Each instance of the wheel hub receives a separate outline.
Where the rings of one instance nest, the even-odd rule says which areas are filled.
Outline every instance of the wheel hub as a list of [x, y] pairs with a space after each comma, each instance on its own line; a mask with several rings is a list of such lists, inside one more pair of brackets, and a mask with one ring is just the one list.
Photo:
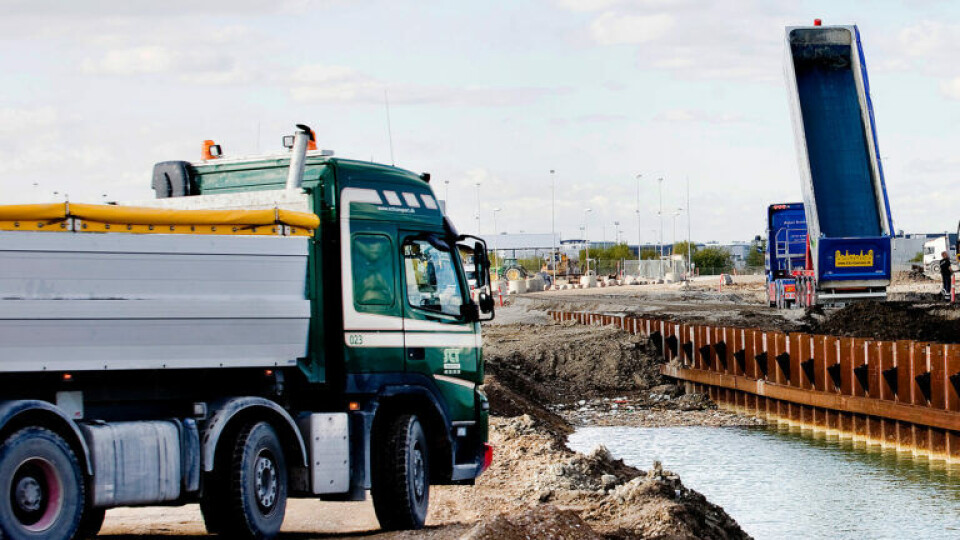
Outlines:
[[30, 458], [20, 464], [14, 474], [10, 487], [9, 498], [15, 518], [27, 530], [33, 532], [45, 531], [56, 521], [63, 507], [63, 489], [61, 477], [51, 463], [42, 458]]
[[270, 510], [276, 501], [278, 489], [276, 465], [271, 457], [266, 455], [259, 455], [255, 463], [255, 487], [258, 505], [265, 510]]
[[413, 453], [413, 485], [415, 494], [418, 499], [422, 499], [425, 491], [425, 471], [422, 452], [419, 446], [414, 448]]
[[43, 493], [39, 482], [32, 476], [25, 476], [19, 480], [16, 486], [16, 494], [15, 499], [20, 509], [28, 513], [33, 513], [39, 511], [42, 505]]

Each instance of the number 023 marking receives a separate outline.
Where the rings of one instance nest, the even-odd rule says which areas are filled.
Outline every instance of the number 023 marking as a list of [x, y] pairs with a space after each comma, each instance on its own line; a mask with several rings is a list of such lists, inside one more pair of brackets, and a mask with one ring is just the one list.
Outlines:
[[363, 345], [363, 336], [360, 334], [349, 334], [348, 341], [349, 345], [354, 346], [359, 346]]

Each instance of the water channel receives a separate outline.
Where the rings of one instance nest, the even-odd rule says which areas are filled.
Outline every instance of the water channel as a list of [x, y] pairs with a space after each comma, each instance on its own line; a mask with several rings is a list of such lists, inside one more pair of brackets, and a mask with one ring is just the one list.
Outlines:
[[677, 472], [685, 485], [702, 493], [712, 502], [723, 507], [748, 533], [758, 539], [913, 539], [960, 539], [960, 467], [892, 451], [790, 431], [786, 428], [702, 427], [648, 428], [624, 427], [583, 427], [570, 436], [569, 447], [586, 453], [600, 443], [627, 463], [648, 470], [655, 459], [661, 461], [665, 469]]

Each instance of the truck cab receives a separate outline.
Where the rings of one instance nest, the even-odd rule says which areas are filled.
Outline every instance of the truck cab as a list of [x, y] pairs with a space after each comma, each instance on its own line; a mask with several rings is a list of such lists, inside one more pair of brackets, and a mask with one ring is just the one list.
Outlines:
[[[441, 209], [429, 183], [430, 176], [374, 163], [337, 158], [324, 151], [306, 151], [299, 186], [288, 190], [291, 155], [248, 159], [213, 159], [196, 163], [162, 163], [157, 166], [154, 185], [160, 207], [250, 208], [280, 206], [316, 213], [321, 222], [311, 246], [311, 296], [313, 300], [309, 354], [298, 363], [305, 381], [317, 385], [326, 408], [349, 408], [364, 426], [356, 429], [370, 442], [356, 445], [357, 459], [370, 474], [355, 477], [354, 494], [370, 488], [375, 473], [382, 423], [399, 410], [415, 411], [428, 434], [432, 464], [429, 477], [433, 483], [470, 483], [484, 468], [487, 434], [487, 400], [479, 388], [484, 377], [480, 324], [481, 316], [492, 318], [493, 304], [484, 276], [490, 275], [485, 243], [479, 238], [460, 235]], [[185, 173], [174, 180], [184, 197], [164, 197], [169, 193], [167, 172], [171, 167]], [[465, 257], [473, 263], [473, 284], [466, 279]], [[482, 291], [474, 301], [470, 285]]]
[[797, 275], [806, 269], [807, 259], [807, 230], [803, 203], [782, 203], [768, 206], [767, 219], [765, 265], [768, 303], [772, 307], [788, 308], [798, 302]]

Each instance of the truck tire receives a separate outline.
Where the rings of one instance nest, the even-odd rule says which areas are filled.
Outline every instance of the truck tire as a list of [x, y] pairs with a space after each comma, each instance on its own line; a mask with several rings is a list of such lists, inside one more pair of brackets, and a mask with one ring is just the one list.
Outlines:
[[105, 517], [106, 508], [96, 508], [92, 507], [88, 499], [86, 508], [83, 513], [76, 533], [74, 538], [81, 539], [88, 539], [95, 538], [102, 527]]
[[236, 438], [230, 465], [230, 492], [223, 509], [222, 533], [229, 538], [241, 538], [262, 540], [275, 538], [279, 532], [284, 519], [288, 487], [288, 479], [283, 449], [274, 428], [266, 422], [257, 422], [243, 428]]
[[[205, 475], [202, 494], [200, 498], [200, 507], [205, 527], [208, 533], [213, 534], [219, 534], [223, 532], [223, 528], [225, 509], [225, 500], [229, 492], [229, 486], [224, 479], [222, 474], [218, 474], [219, 470]], [[227, 463], [224, 467], [230, 466]]]
[[391, 530], [422, 529], [425, 522], [429, 500], [429, 457], [426, 437], [418, 418], [413, 415], [404, 415], [394, 419], [386, 426], [378, 447], [373, 450], [376, 454], [371, 491], [375, 512], [382, 529]]
[[0, 538], [12, 540], [33, 539], [67, 540], [73, 537], [78, 528], [85, 505], [85, 485], [78, 459], [64, 439], [50, 430], [39, 427], [26, 427], [14, 433], [0, 447], [0, 493], [5, 495], [0, 502]]

